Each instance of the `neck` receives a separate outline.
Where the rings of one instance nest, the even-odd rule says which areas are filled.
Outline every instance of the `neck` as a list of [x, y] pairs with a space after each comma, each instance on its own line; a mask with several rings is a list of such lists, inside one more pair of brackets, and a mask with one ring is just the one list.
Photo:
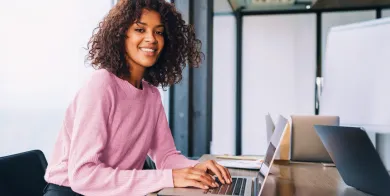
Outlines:
[[139, 89], [142, 89], [142, 80], [144, 75], [145, 69], [144, 67], [137, 65], [135, 66], [129, 66], [130, 76], [127, 80], [128, 82], [134, 86]]
[[137, 79], [135, 78], [130, 77], [132, 78], [128, 79], [128, 82], [132, 85], [139, 89], [140, 89], [144, 88], [142, 86], [142, 78]]

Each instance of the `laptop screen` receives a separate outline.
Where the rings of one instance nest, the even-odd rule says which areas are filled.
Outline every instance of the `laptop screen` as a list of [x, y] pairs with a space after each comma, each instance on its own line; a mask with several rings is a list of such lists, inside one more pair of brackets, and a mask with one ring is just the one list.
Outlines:
[[255, 185], [254, 190], [256, 190], [255, 195], [259, 195], [262, 188], [263, 183], [269, 172], [274, 159], [275, 159], [277, 149], [278, 149], [283, 137], [285, 130], [287, 123], [288, 125], [288, 120], [283, 117], [284, 116], [279, 116], [279, 117], [275, 126], [275, 130], [271, 137], [271, 139], [267, 148], [265, 158], [261, 166], [257, 176]]

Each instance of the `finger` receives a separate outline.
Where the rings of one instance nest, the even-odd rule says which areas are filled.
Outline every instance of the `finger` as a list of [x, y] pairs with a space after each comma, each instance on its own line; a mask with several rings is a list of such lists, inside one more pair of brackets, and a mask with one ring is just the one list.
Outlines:
[[212, 171], [215, 175], [217, 175], [218, 178], [221, 183], [224, 184], [227, 182], [223, 176], [223, 175], [219, 168], [215, 166], [217, 165], [216, 164], [213, 160], [213, 162], [210, 162], [210, 164], [207, 164], [208, 169]]
[[226, 167], [225, 167], [221, 165], [220, 166], [217, 162], [216, 166], [217, 164], [217, 167], [221, 168], [220, 167], [224, 169], [224, 170], [227, 175], [228, 179], [230, 179], [231, 182], [232, 178], [231, 175], [229, 171]]
[[190, 173], [192, 173], [200, 175], [205, 175], [213, 182], [215, 182], [215, 180], [212, 175], [209, 175], [211, 174], [205, 172], [202, 170], [196, 168], [192, 168]]
[[196, 180], [189, 180], [189, 184], [188, 186], [196, 187], [201, 189], [205, 189], [205, 190], [209, 189], [209, 186], [206, 185]]
[[211, 181], [213, 187], [219, 187], [219, 185], [215, 180], [212, 174], [211, 176], [210, 174], [205, 172], [202, 170], [195, 168], [191, 168], [193, 169], [193, 173], [196, 174], [200, 175], [204, 175], [207, 179]]
[[229, 170], [225, 167], [224, 168], [225, 170], [228, 175], [228, 176], [232, 182], [232, 178]]
[[210, 170], [208, 170], [208, 173], [213, 176], [216, 175], [215, 173]]
[[207, 174], [199, 174], [191, 173], [187, 175], [187, 179], [194, 180], [201, 182], [205, 185], [209, 186], [210, 187], [216, 187], [216, 183], [215, 185], [211, 177]]
[[223, 178], [224, 176], [225, 181], [229, 183], [230, 185], [231, 181], [232, 183], [230, 175], [227, 173], [229, 173], [226, 168], [218, 164], [216, 164], [216, 167], [221, 171]]

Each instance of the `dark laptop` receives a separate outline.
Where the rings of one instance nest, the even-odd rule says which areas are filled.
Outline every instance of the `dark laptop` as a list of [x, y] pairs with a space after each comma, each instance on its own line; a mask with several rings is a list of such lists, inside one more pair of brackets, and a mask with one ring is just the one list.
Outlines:
[[342, 178], [346, 184], [367, 193], [380, 196], [390, 196], [390, 177], [379, 155], [367, 134], [362, 128], [337, 126], [315, 125], [315, 129], [333, 161], [335, 164]]

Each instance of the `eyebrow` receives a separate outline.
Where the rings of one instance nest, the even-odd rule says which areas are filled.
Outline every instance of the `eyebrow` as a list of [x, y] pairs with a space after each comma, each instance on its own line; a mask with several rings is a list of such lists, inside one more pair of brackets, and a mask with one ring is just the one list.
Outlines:
[[[143, 25], [148, 26], [147, 23], [141, 22], [140, 21], [135, 23]], [[160, 24], [155, 27], [164, 27], [164, 24]]]

